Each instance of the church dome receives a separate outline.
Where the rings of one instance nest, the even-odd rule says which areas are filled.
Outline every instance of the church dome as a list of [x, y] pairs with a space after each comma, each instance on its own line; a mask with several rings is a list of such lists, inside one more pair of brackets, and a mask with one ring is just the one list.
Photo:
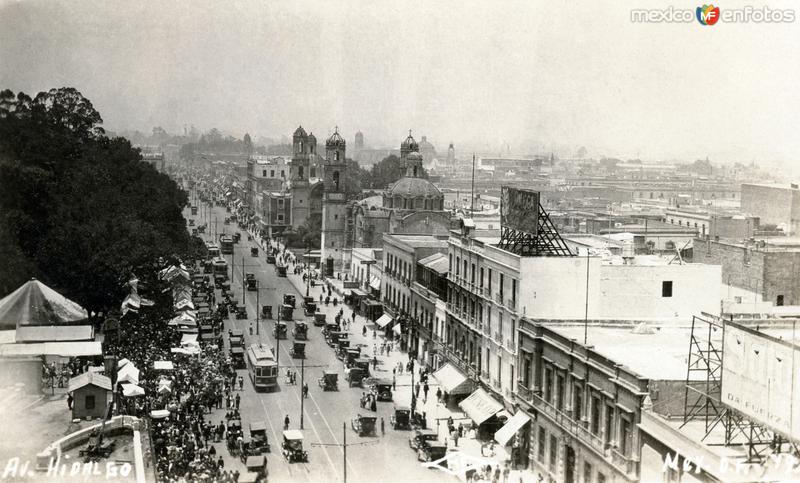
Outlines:
[[337, 128], [334, 133], [327, 139], [326, 143], [326, 147], [331, 148], [340, 146], [343, 147], [347, 144], [338, 132]]
[[395, 183], [391, 188], [389, 196], [393, 197], [397, 196], [405, 198], [440, 198], [443, 196], [440, 190], [434, 184], [427, 180], [422, 178], [404, 177]]
[[411, 135], [410, 132], [408, 136], [401, 145], [401, 149], [406, 149], [410, 151], [418, 151], [419, 149], [419, 145]]
[[303, 126], [299, 126], [294, 133], [294, 135], [292, 136], [299, 137], [304, 137], [307, 135], [305, 130], [301, 127]]

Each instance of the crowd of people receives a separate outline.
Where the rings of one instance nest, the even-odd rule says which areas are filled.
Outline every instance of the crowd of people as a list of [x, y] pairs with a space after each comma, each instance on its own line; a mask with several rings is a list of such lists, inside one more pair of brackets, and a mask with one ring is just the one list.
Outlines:
[[[234, 428], [228, 423], [238, 417], [239, 395], [233, 396], [237, 381], [236, 372], [229, 357], [215, 345], [207, 345], [190, 354], [176, 354], [170, 349], [181, 346], [181, 332], [175, 327], [169, 326], [167, 317], [144, 313], [126, 315], [116, 337], [108, 338], [104, 345], [104, 354], [116, 356], [117, 360], [126, 359], [140, 370], [139, 385], [145, 392], [143, 396], [127, 398], [122, 395], [121, 386], [115, 394], [117, 413], [141, 417], [149, 430], [159, 481], [174, 482], [193, 481], [236, 482], [239, 472], [224, 469], [224, 460], [211, 443], [226, 439], [235, 443], [241, 440], [241, 424]], [[155, 361], [172, 361], [173, 370], [157, 370], [154, 366]], [[225, 420], [211, 421], [214, 409], [227, 409]]]

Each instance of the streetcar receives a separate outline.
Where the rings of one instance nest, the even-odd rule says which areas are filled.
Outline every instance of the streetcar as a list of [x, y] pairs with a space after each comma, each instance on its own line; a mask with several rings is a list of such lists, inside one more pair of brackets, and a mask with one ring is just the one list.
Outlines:
[[260, 391], [271, 390], [277, 387], [278, 371], [278, 366], [272, 349], [266, 347], [262, 344], [253, 344], [248, 349], [245, 357], [248, 373], [256, 391]]
[[224, 281], [228, 279], [228, 262], [223, 258], [219, 257], [212, 260], [213, 273], [215, 276], [219, 275], [224, 277]]
[[234, 249], [234, 242], [233, 238], [227, 235], [221, 235], [220, 240], [221, 254], [232, 254]]

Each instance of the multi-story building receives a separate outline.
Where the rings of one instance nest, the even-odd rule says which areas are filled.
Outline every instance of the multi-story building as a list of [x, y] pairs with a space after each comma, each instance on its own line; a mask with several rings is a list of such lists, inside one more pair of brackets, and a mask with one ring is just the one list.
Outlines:
[[[533, 256], [503, 248], [500, 237], [476, 236], [465, 222], [461, 231], [453, 230], [448, 240], [449, 281], [444, 349], [459, 365], [508, 402], [512, 400], [518, 373], [517, 360], [518, 319], [523, 316], [538, 318], [624, 320], [632, 319], [670, 321], [680, 320], [699, 312], [719, 313], [721, 281], [720, 266], [696, 264], [669, 264], [670, 260], [652, 256], [639, 257], [629, 256]], [[553, 227], [550, 236], [563, 241]]]
[[247, 179], [245, 183], [246, 201], [251, 210], [252, 214], [259, 215], [265, 210], [262, 206], [262, 194], [264, 191], [271, 192], [280, 191], [288, 173], [290, 166], [286, 159], [280, 156], [269, 156], [251, 155], [247, 161]]
[[715, 209], [710, 211], [705, 208], [682, 207], [678, 208], [670, 208], [665, 211], [663, 221], [672, 225], [694, 228], [697, 236], [702, 238], [709, 237], [713, 238], [718, 237], [722, 238], [745, 239], [752, 237], [754, 232], [759, 227], [759, 219], [750, 215], [735, 214], [722, 212], [718, 214]]
[[[752, 314], [763, 311], [759, 307], [761, 301], [768, 301], [777, 306], [800, 305], [800, 239], [779, 237], [762, 240], [721, 240], [699, 239], [694, 240], [693, 260], [700, 263], [716, 264], [721, 266], [722, 283], [758, 294], [758, 299]], [[750, 301], [744, 301], [745, 305]]]
[[289, 184], [292, 195], [292, 228], [299, 228], [311, 214], [311, 186], [310, 179], [311, 159], [316, 153], [317, 142], [313, 133], [307, 134], [300, 125], [293, 134], [293, 153], [290, 172]]
[[411, 285], [411, 303], [412, 309], [411, 324], [420, 340], [416, 343], [418, 357], [421, 362], [433, 370], [439, 369], [443, 360], [442, 355], [438, 353], [437, 343], [441, 341], [446, 318], [447, 276], [449, 268], [447, 253], [439, 252], [419, 260], [417, 264], [415, 277]]
[[416, 278], [417, 262], [420, 260], [436, 253], [445, 253], [448, 245], [446, 238], [429, 235], [403, 235], [399, 234], [389, 235], [383, 234], [383, 259], [384, 275], [381, 290], [384, 303], [384, 310], [394, 318], [393, 332], [400, 337], [400, 347], [412, 354], [418, 354], [419, 346], [419, 338], [417, 334], [417, 325], [410, 323], [412, 314], [411, 285]]
[[773, 224], [784, 229], [786, 233], [800, 234], [800, 188], [799, 184], [781, 185], [753, 184], [746, 183], [741, 185], [741, 208], [743, 212], [759, 217], [762, 224]]

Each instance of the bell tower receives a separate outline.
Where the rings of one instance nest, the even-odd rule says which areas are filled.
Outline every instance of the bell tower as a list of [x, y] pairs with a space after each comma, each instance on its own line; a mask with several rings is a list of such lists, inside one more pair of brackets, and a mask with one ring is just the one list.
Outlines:
[[338, 271], [342, 270], [346, 235], [347, 197], [345, 186], [346, 171], [347, 167], [345, 158], [346, 148], [345, 141], [338, 132], [338, 126], [333, 134], [328, 138], [325, 145], [323, 210], [322, 223], [321, 261], [324, 268], [329, 258], [333, 259], [333, 270]]
[[292, 198], [291, 213], [291, 226], [295, 229], [304, 224], [310, 213], [310, 187], [309, 183], [310, 171], [310, 160], [316, 149], [316, 140], [312, 134], [308, 134], [300, 125], [293, 135], [293, 152], [289, 183]]

